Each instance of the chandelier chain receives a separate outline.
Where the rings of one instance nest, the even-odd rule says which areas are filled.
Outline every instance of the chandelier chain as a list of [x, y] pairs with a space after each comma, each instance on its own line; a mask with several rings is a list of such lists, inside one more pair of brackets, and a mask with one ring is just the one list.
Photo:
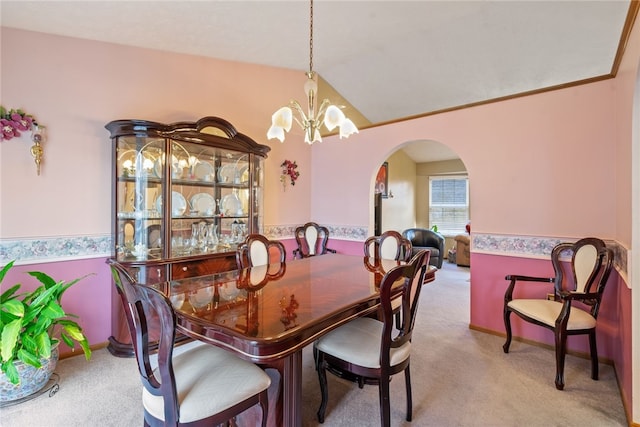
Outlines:
[[297, 122], [303, 130], [305, 142], [311, 144], [322, 141], [320, 128], [323, 123], [329, 132], [338, 127], [340, 138], [345, 138], [354, 133], [358, 133], [358, 129], [352, 121], [345, 116], [338, 106], [331, 104], [328, 99], [323, 99], [316, 110], [316, 99], [318, 88], [318, 84], [313, 67], [313, 0], [310, 0], [309, 47], [309, 71], [305, 73], [308, 77], [303, 89], [307, 95], [307, 112], [298, 101], [292, 99], [288, 106], [282, 107], [272, 115], [272, 124], [267, 133], [268, 139], [277, 139], [284, 143], [285, 132], [289, 132], [293, 121]]
[[309, 66], [309, 70], [310, 78], [313, 73], [313, 0], [311, 0], [310, 3], [310, 53]]

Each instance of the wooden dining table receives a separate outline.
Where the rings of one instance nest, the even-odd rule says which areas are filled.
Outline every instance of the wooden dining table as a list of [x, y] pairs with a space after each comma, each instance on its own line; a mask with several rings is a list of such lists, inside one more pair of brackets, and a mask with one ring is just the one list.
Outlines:
[[[265, 367], [275, 368], [279, 372], [282, 388], [275, 406], [276, 414], [270, 424], [280, 426], [300, 426], [302, 422], [302, 349], [331, 330], [357, 317], [373, 315], [380, 307], [378, 286], [386, 270], [401, 263], [394, 261], [378, 261], [358, 256], [327, 254], [287, 262], [171, 281], [164, 284], [164, 290], [172, 301], [177, 317], [177, 330], [192, 338], [225, 348], [243, 358]], [[426, 282], [434, 280], [436, 267], [429, 267]]]

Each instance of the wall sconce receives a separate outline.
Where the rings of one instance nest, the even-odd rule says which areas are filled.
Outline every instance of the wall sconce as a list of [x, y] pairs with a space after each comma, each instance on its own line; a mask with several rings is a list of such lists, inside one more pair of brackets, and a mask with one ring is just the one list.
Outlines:
[[45, 135], [46, 128], [45, 126], [34, 124], [32, 130], [32, 140], [34, 143], [30, 150], [36, 164], [37, 171], [37, 175], [40, 175], [41, 164], [43, 159], [43, 152], [42, 143], [44, 142], [46, 134]]

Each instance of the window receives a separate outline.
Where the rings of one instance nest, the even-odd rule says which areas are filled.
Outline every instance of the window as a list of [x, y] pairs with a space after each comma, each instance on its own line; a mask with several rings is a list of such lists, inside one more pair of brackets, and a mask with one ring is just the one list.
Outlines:
[[465, 226], [469, 221], [468, 180], [467, 176], [434, 176], [429, 178], [429, 224], [432, 228], [436, 224], [439, 232], [445, 235], [456, 235], [465, 232]]

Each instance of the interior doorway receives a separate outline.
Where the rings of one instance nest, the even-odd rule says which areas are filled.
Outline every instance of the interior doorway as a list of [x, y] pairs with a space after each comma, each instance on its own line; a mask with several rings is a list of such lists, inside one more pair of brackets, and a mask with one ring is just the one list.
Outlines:
[[[432, 227], [430, 215], [430, 176], [468, 176], [466, 167], [460, 156], [445, 144], [431, 140], [415, 140], [401, 143], [384, 159], [384, 163], [387, 167], [387, 182], [385, 188], [388, 193], [388, 198], [374, 199], [373, 220], [374, 231], [396, 230], [401, 231], [408, 228], [424, 228], [428, 229]], [[448, 241], [449, 246], [453, 245], [453, 237], [458, 234], [465, 234], [464, 224], [457, 232], [451, 231]], [[378, 192], [376, 187], [373, 195]]]
[[378, 236], [382, 234], [382, 193], [375, 193], [374, 196], [374, 235]]

